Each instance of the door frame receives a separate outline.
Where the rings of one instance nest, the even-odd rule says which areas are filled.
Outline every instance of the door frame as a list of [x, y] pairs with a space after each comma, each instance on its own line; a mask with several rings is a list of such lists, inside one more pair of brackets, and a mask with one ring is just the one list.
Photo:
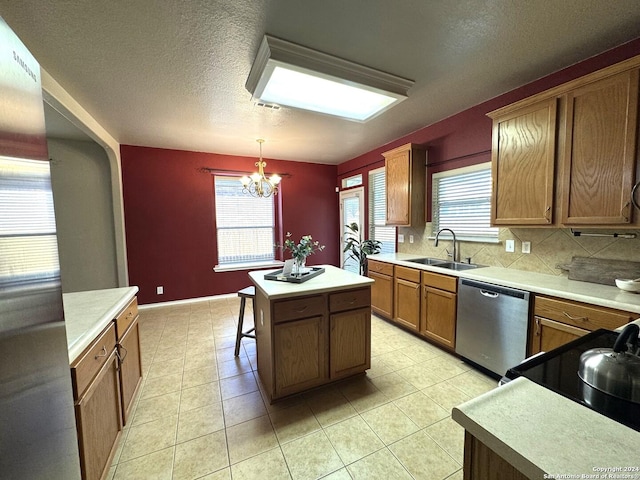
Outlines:
[[365, 218], [365, 190], [363, 185], [358, 187], [352, 188], [345, 190], [339, 192], [339, 227], [340, 237], [339, 241], [340, 251], [340, 269], [344, 264], [345, 257], [343, 252], [344, 246], [344, 238], [345, 234], [344, 229], [344, 224], [345, 226], [343, 203], [345, 199], [354, 198], [359, 198], [360, 205], [359, 212], [360, 212], [359, 221], [360, 234], [362, 238], [364, 238]]

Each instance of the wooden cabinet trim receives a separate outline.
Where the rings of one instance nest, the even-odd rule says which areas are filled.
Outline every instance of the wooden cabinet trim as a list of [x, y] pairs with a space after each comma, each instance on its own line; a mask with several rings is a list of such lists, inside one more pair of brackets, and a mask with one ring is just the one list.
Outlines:
[[458, 284], [457, 277], [450, 276], [432, 272], [422, 271], [422, 281], [423, 285], [447, 291], [452, 293], [456, 293]]
[[311, 295], [313, 296], [298, 297], [288, 300], [276, 301], [273, 305], [273, 323], [275, 324], [292, 320], [311, 317], [324, 314], [327, 308], [327, 295]]
[[101, 333], [71, 365], [71, 373], [74, 395], [75, 400], [79, 399], [103, 366], [107, 361], [114, 350], [116, 345], [116, 339], [115, 326], [112, 321]]
[[123, 426], [127, 424], [134, 401], [142, 381], [142, 368], [139, 338], [139, 324], [137, 317], [118, 342], [118, 351], [120, 362], [119, 376], [122, 405]]
[[371, 290], [368, 286], [367, 288], [356, 289], [332, 294], [329, 295], [329, 309], [331, 313], [355, 309], [370, 305], [371, 301]]
[[137, 297], [134, 296], [127, 306], [117, 315], [115, 319], [116, 327], [117, 338], [119, 339], [123, 337], [130, 326], [135, 320], [138, 316], [138, 308]]
[[373, 279], [374, 283], [371, 287], [371, 309], [375, 312], [390, 319], [393, 318], [393, 277], [391, 276], [369, 271], [369, 277]]
[[393, 271], [394, 265], [389, 263], [381, 262], [372, 260], [368, 260], [368, 269], [369, 273], [374, 272], [379, 274], [393, 276]]
[[370, 311], [367, 307], [333, 314], [330, 317], [330, 376], [332, 380], [349, 376], [363, 371], [370, 368], [371, 350], [371, 330]]
[[401, 279], [406, 280], [412, 282], [419, 283], [421, 280], [421, 270], [395, 265], [395, 277]]
[[637, 314], [586, 304], [555, 298], [540, 296], [536, 296], [534, 302], [534, 313], [536, 316], [546, 318], [587, 330], [595, 330], [599, 328], [614, 329], [623, 325], [636, 318]]

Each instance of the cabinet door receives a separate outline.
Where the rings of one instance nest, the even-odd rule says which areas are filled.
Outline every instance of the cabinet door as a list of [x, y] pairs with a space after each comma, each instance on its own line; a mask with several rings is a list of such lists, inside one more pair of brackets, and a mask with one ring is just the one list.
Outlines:
[[326, 382], [328, 375], [328, 359], [327, 354], [328, 344], [326, 324], [327, 320], [325, 316], [318, 316], [305, 319], [281, 323], [274, 326], [274, 339], [275, 393], [274, 397], [280, 397], [298, 392]]
[[120, 393], [119, 384], [117, 358], [114, 350], [109, 358], [87, 390], [85, 394], [76, 404], [76, 419], [78, 431], [82, 473], [84, 480], [99, 480], [110, 464], [122, 426]]
[[554, 349], [589, 333], [589, 331], [569, 325], [544, 318], [535, 316], [535, 327], [532, 335], [531, 348], [531, 355], [541, 352], [546, 352]]
[[453, 349], [455, 348], [456, 314], [457, 298], [456, 294], [425, 286], [423, 297], [423, 312], [421, 326], [420, 330], [423, 335], [443, 346]]
[[386, 223], [390, 225], [408, 226], [411, 222], [410, 199], [411, 192], [410, 188], [411, 178], [411, 150], [405, 150], [403, 151], [395, 151], [385, 158], [386, 192], [386, 206], [387, 212], [386, 219]]
[[638, 70], [630, 70], [586, 85], [566, 94], [566, 136], [562, 160], [562, 223], [567, 225], [586, 224], [628, 224], [631, 220], [631, 201], [630, 192], [633, 185], [635, 168], [638, 98]]
[[491, 220], [493, 225], [547, 225], [552, 224], [554, 187], [557, 99], [551, 98], [501, 115], [493, 119], [492, 150], [492, 173], [493, 183]]
[[387, 318], [393, 318], [393, 281], [391, 276], [379, 274], [375, 272], [369, 271], [369, 277], [375, 281], [371, 288], [371, 306], [373, 311], [386, 317]]
[[395, 283], [394, 307], [395, 313], [394, 320], [416, 331], [419, 329], [420, 317], [420, 284], [409, 281], [404, 279], [396, 278]]
[[370, 368], [370, 355], [371, 317], [369, 308], [362, 308], [330, 315], [330, 379], [334, 379], [360, 373]]
[[136, 318], [118, 344], [118, 352], [121, 360], [119, 373], [122, 401], [123, 423], [126, 424], [132, 407], [135, 395], [142, 378], [142, 372], [139, 339], [139, 328], [138, 321]]

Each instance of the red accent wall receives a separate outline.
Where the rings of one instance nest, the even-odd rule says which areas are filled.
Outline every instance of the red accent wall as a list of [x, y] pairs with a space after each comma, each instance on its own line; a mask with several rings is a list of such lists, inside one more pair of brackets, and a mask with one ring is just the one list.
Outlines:
[[[404, 144], [413, 143], [426, 147], [428, 151], [428, 164], [426, 200], [431, 198], [431, 175], [437, 172], [490, 161], [492, 122], [487, 113], [514, 102], [640, 54], [640, 37], [608, 51], [566, 68], [428, 126], [348, 161], [338, 166], [338, 184], [343, 178], [360, 173], [364, 175], [370, 170], [384, 165], [382, 153]], [[430, 211], [431, 203], [427, 201], [428, 218], [431, 218]]]
[[[121, 150], [125, 223], [130, 284], [139, 286], [139, 303], [144, 304], [232, 293], [251, 284], [246, 271], [214, 272], [213, 268], [217, 263], [217, 254], [213, 197], [213, 174], [200, 172], [201, 167], [216, 169], [251, 172], [255, 170], [256, 158], [122, 145]], [[266, 171], [290, 174], [283, 178], [279, 195], [281, 203], [282, 234], [291, 231], [296, 238], [309, 233], [327, 247], [310, 258], [310, 264], [339, 264], [338, 198], [335, 192], [337, 169], [336, 165], [325, 165], [265, 159], [267, 163]], [[156, 295], [156, 286], [164, 286], [164, 295]]]

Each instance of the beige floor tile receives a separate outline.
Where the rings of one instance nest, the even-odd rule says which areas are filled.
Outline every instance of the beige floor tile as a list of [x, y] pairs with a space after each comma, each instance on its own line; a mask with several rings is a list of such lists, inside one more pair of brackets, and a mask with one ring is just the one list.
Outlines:
[[449, 379], [448, 382], [468, 395], [473, 398], [492, 390], [497, 387], [498, 381], [473, 371], [467, 371], [467, 372]]
[[449, 416], [449, 412], [445, 410], [420, 391], [394, 401], [395, 405], [407, 415], [418, 427], [423, 428], [432, 424]]
[[213, 382], [218, 380], [218, 373], [216, 365], [191, 369], [185, 369], [182, 378], [182, 388], [187, 388], [204, 384]]
[[187, 442], [176, 445], [175, 450], [175, 457], [173, 475], [173, 480], [194, 479], [216, 471], [229, 465], [226, 440], [224, 431], [219, 431], [208, 435], [191, 440]]
[[174, 447], [170, 447], [129, 461], [119, 463], [115, 470], [114, 480], [171, 480], [172, 474], [174, 455]]
[[219, 382], [212, 382], [210, 383], [188, 388], [182, 390], [182, 397], [180, 403], [180, 410], [181, 412], [207, 405], [220, 402], [221, 400]]
[[229, 452], [230, 462], [233, 465], [247, 459], [278, 447], [278, 441], [268, 415], [265, 415], [233, 426], [226, 429], [227, 439]]
[[135, 413], [133, 417], [132, 425], [137, 425], [164, 417], [173, 415], [177, 413], [180, 402], [181, 392], [172, 392], [170, 393], [145, 399], [141, 399], [137, 404]]
[[412, 480], [411, 476], [407, 471], [388, 449], [384, 448], [374, 453], [355, 462], [347, 467], [352, 479], [357, 480]]
[[322, 476], [322, 480], [351, 480], [352, 478], [351, 476], [345, 467], [330, 474], [323, 477]]
[[218, 363], [218, 373], [220, 378], [226, 378], [236, 376], [244, 373], [248, 373], [252, 371], [252, 366], [250, 362], [248, 357], [244, 356], [239, 356], [229, 360], [223, 361]]
[[235, 349], [236, 335], [237, 332], [233, 332], [231, 335], [221, 336], [215, 336], [215, 346], [216, 350], [226, 349], [230, 348]]
[[448, 477], [446, 477], [446, 480], [463, 480], [464, 478], [463, 469], [461, 469], [456, 472]]
[[231, 467], [233, 478], [248, 480], [285, 480], [291, 478], [283, 455], [281, 449], [278, 447], [243, 461]]
[[200, 478], [200, 479], [197, 480], [231, 480], [231, 469], [228, 467], [222, 469], [210, 474]]
[[385, 446], [361, 416], [356, 416], [339, 423], [331, 426], [325, 429], [326, 435], [346, 466], [347, 465]]
[[395, 442], [419, 430], [419, 427], [413, 422], [393, 403], [389, 403], [379, 407], [368, 411], [362, 414], [362, 417], [381, 440], [387, 445]]
[[178, 420], [177, 435], [177, 443], [181, 443], [198, 437], [224, 429], [224, 417], [221, 403], [217, 402], [208, 405], [180, 412]]
[[420, 390], [428, 387], [443, 381], [443, 380], [434, 369], [425, 366], [425, 363], [421, 363], [397, 371], [396, 373], [414, 386], [415, 388]]
[[417, 391], [417, 388], [395, 372], [392, 372], [369, 380], [376, 387], [388, 398], [392, 400], [395, 399], [400, 398], [409, 394]]
[[141, 399], [153, 397], [173, 392], [180, 391], [182, 384], [182, 374], [180, 373], [173, 374], [154, 378], [145, 378], [141, 391], [140, 396]]
[[286, 461], [293, 479], [298, 480], [317, 479], [335, 471], [343, 467], [343, 463], [324, 432], [321, 430], [288, 443], [281, 446]]
[[231, 377], [220, 379], [220, 387], [222, 398], [223, 400], [253, 392], [258, 390], [258, 385], [252, 372], [251, 372]]
[[158, 364], [156, 363], [167, 362], [171, 360], [177, 360], [185, 357], [186, 349], [186, 345], [179, 345], [167, 346], [164, 345], [160, 348], [158, 348], [153, 356], [153, 363]]
[[342, 393], [334, 389], [323, 389], [309, 393], [306, 397], [306, 402], [313, 412], [317, 420], [322, 427], [327, 427], [359, 414]]
[[423, 389], [423, 392], [441, 406], [445, 410], [450, 412], [452, 408], [471, 399], [471, 397], [453, 385], [448, 381], [444, 381]]
[[180, 374], [183, 372], [184, 362], [184, 356], [176, 359], [164, 361], [153, 362], [150, 367], [147, 377], [150, 379], [160, 377], [166, 375], [176, 374]]
[[188, 351], [184, 359], [184, 369], [187, 370], [201, 368], [217, 368], [218, 363], [217, 358], [214, 352], [194, 353]]
[[316, 431], [321, 428], [310, 407], [305, 404], [299, 404], [286, 409], [277, 410], [270, 413], [271, 420], [279, 442], [282, 444]]
[[416, 361], [407, 356], [401, 352], [397, 351], [394, 351], [380, 355], [380, 359], [389, 367], [394, 371], [396, 371], [416, 364]]
[[413, 360], [419, 363], [429, 360], [441, 355], [443, 351], [436, 347], [429, 344], [427, 342], [421, 341], [421, 344], [413, 344], [408, 348], [404, 349], [402, 353]]
[[414, 478], [437, 480], [441, 480], [457, 471], [460, 467], [442, 448], [438, 446], [428, 434], [423, 430], [418, 432], [397, 442], [389, 447], [391, 451], [398, 459]]
[[393, 371], [391, 367], [390, 367], [379, 357], [371, 357], [371, 367], [366, 373], [367, 378], [371, 379], [389, 373]]
[[433, 440], [451, 456], [455, 461], [461, 465], [463, 464], [464, 442], [464, 428], [449, 417], [426, 428], [425, 430]]
[[268, 414], [259, 391], [256, 391], [223, 401], [223, 408], [225, 419], [225, 425], [228, 427]]
[[[227, 347], [221, 349], [217, 349], [215, 353], [218, 362], [220, 363], [231, 360], [235, 359], [235, 346]], [[242, 349], [239, 353], [239, 357], [247, 358]]]
[[122, 462], [173, 446], [176, 442], [176, 429], [179, 417], [175, 414], [135, 426], [130, 427], [119, 461]]
[[465, 363], [461, 360], [448, 354], [445, 354], [426, 361], [423, 365], [428, 369], [436, 373], [444, 380], [448, 379], [466, 372], [470, 369], [469, 365]]

